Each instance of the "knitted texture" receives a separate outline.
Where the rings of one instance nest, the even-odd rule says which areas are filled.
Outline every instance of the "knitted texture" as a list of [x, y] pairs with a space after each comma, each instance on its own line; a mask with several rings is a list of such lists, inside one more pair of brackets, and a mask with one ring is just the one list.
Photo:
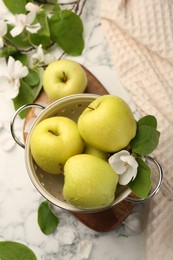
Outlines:
[[135, 103], [141, 115], [152, 114], [157, 118], [158, 124], [158, 128], [161, 133], [160, 142], [158, 147], [153, 154], [162, 165], [164, 172], [164, 179], [161, 190], [150, 202], [146, 231], [147, 231], [146, 246], [147, 259], [152, 260], [160, 259], [167, 260], [173, 259], [173, 186], [173, 1], [165, 0], [109, 0], [111, 1], [102, 0], [101, 19], [104, 31], [110, 47], [117, 75], [122, 84], [128, 91], [131, 97]]

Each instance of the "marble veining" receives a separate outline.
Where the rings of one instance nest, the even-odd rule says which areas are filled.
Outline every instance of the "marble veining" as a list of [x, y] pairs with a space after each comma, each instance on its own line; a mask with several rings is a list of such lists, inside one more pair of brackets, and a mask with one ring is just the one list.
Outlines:
[[[61, 221], [55, 233], [47, 236], [41, 232], [37, 223], [37, 213], [38, 207], [44, 199], [35, 188], [31, 182], [26, 170], [24, 156], [25, 150], [11, 142], [5, 150], [3, 144], [4, 140], [10, 139], [13, 142], [9, 129], [9, 124], [14, 111], [13, 107], [10, 101], [5, 101], [0, 96], [0, 184], [0, 240], [7, 240], [18, 241], [27, 245], [35, 252], [38, 260], [80, 260], [84, 259], [95, 260], [145, 260], [145, 227], [137, 232], [129, 232], [124, 227], [125, 223], [116, 229], [110, 232], [102, 233], [97, 232], [90, 229], [77, 220], [68, 212], [59, 208], [53, 208]], [[84, 65], [101, 81], [110, 93], [119, 95], [128, 101], [134, 112], [136, 111], [135, 106], [119, 81], [115, 72], [108, 46], [103, 33], [100, 20], [99, 13], [101, 3], [99, 0], [91, 1], [86, 1], [81, 17], [84, 23], [85, 47], [83, 54], [78, 57], [69, 57]], [[20, 136], [23, 123], [20, 119], [18, 125], [18, 133]], [[143, 207], [137, 210], [143, 214]], [[0, 1], [0, 6], [2, 5], [2, 1]], [[66, 59], [69, 56], [65, 55]]]

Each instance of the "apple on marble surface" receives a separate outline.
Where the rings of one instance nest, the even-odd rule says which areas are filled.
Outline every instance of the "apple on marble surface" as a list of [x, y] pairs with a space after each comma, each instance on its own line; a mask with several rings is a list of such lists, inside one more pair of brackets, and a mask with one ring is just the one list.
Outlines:
[[109, 95], [103, 95], [94, 100], [82, 113], [78, 119], [78, 128], [81, 135], [85, 142], [98, 149], [107, 152], [115, 152], [125, 148], [134, 137], [136, 133], [136, 121], [132, 112], [128, 104], [124, 100], [117, 96]]
[[30, 142], [31, 153], [35, 161], [39, 167], [48, 173], [54, 174], [58, 174], [62, 172], [63, 165], [64, 165], [68, 158], [74, 155], [82, 152], [84, 148], [84, 142], [79, 134], [76, 122], [69, 118], [61, 116], [54, 116], [56, 117], [51, 117], [44, 120], [38, 123], [33, 131]]
[[84, 70], [80, 64], [74, 61], [66, 59], [62, 60], [57, 60], [49, 64], [45, 70], [43, 76], [43, 88], [48, 97], [53, 101], [57, 100], [58, 99], [69, 95], [83, 93], [87, 85], [87, 78], [86, 74]]
[[65, 177], [63, 191], [63, 195], [66, 201], [77, 207], [85, 209], [95, 208], [100, 207], [105, 207], [109, 205], [113, 202], [118, 181], [118, 176], [109, 163], [102, 159], [96, 156], [87, 154], [78, 154], [68, 159], [64, 166], [64, 175]]

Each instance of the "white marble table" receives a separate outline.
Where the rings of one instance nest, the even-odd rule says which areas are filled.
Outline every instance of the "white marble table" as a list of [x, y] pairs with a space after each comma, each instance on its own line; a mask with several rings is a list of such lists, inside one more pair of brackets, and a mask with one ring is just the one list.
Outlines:
[[[9, 130], [9, 124], [14, 111], [11, 101], [3, 100], [0, 96], [0, 123], [4, 125], [4, 129], [0, 129], [0, 240], [6, 240], [17, 241], [29, 246], [35, 253], [39, 260], [71, 260], [69, 259], [78, 260], [82, 259], [97, 260], [141, 260], [145, 259], [145, 230], [139, 234], [132, 235], [124, 229], [124, 225], [111, 232], [105, 233], [99, 233], [88, 228], [74, 218], [70, 213], [60, 209], [55, 209], [60, 219], [60, 223], [55, 233], [47, 236], [41, 232], [37, 223], [37, 212], [39, 204], [44, 200], [32, 184], [29, 178], [25, 167], [24, 156], [24, 150], [17, 145], [8, 151], [4, 151], [2, 143], [5, 138], [7, 138], [6, 146], [9, 140], [11, 145], [11, 138]], [[107, 44], [103, 34], [99, 16], [100, 4], [99, 0], [92, 1], [88, 0], [83, 10], [82, 18], [84, 22], [85, 36], [85, 49], [83, 53], [80, 57], [73, 57], [73, 59], [86, 66], [103, 84], [108, 91], [112, 94], [116, 94], [124, 98], [133, 106], [128, 96], [116, 77], [115, 72]], [[80, 249], [80, 245], [86, 244], [92, 248], [87, 259]], [[22, 120], [18, 125], [22, 127]], [[2, 7], [2, 0], [0, 4]]]

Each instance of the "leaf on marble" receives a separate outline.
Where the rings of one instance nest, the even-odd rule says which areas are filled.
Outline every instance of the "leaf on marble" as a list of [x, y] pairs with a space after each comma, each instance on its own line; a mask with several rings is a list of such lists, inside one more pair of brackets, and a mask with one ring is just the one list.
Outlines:
[[39, 84], [40, 80], [39, 74], [38, 73], [36, 69], [35, 70], [31, 69], [29, 69], [29, 72], [27, 76], [23, 79], [27, 84], [31, 86], [31, 88], [33, 88], [37, 85]]
[[59, 223], [59, 220], [57, 216], [53, 212], [49, 202], [47, 201], [45, 201], [41, 203], [38, 209], [38, 223], [41, 230], [45, 235], [48, 235], [54, 232], [56, 229]]
[[[31, 104], [36, 99], [40, 92], [42, 88], [42, 80], [44, 69], [42, 68], [40, 68], [36, 70], [35, 71], [31, 70], [28, 76], [21, 80], [20, 81], [21, 87], [20, 85], [19, 93], [17, 97], [13, 99], [13, 103], [16, 110], [22, 106], [26, 104]], [[27, 115], [28, 109], [24, 110], [20, 113], [19, 114], [20, 117], [23, 118]], [[32, 87], [31, 85], [29, 82], [32, 82]]]
[[25, 15], [26, 11], [25, 6], [27, 2], [27, 0], [22, 0], [24, 1], [18, 0], [3, 0], [3, 1], [6, 6], [10, 11], [11, 12], [14, 14], [17, 14], [24, 13]]
[[49, 21], [50, 34], [53, 41], [54, 41], [68, 54], [74, 56], [81, 55], [82, 52], [84, 48], [83, 29], [83, 24], [81, 18], [73, 12], [69, 10], [64, 10], [62, 11], [57, 13], [52, 16]]
[[45, 47], [45, 49], [51, 44], [50, 33], [48, 22], [48, 20], [46, 12], [42, 11], [43, 12], [38, 12], [36, 15], [36, 19], [35, 17], [34, 22], [35, 24], [39, 23], [41, 25], [41, 29], [36, 32], [38, 33], [30, 33], [29, 35], [29, 39], [30, 43], [34, 46], [39, 46], [41, 43], [44, 49]]
[[[10, 33], [10, 32], [13, 28], [13, 26], [9, 24], [8, 25], [8, 31], [6, 35], [5, 36], [6, 39], [9, 43], [10, 41], [11, 46], [15, 47], [16, 48], [16, 52], [19, 48], [24, 49], [26, 49], [30, 47], [30, 43], [29, 42], [28, 37], [25, 36], [25, 33], [22, 33], [18, 35], [15, 37], [13, 37]], [[14, 49], [13, 50], [14, 52]]]
[[30, 260], [35, 260], [37, 259], [36, 256], [32, 250], [28, 247], [23, 244], [19, 243], [20, 242], [6, 241], [0, 241], [0, 259], [4, 260], [11, 259], [21, 260], [25, 259]]
[[[19, 89], [19, 93], [17, 97], [13, 99], [13, 102], [15, 109], [16, 110], [22, 106], [26, 104], [28, 104], [33, 103], [34, 99], [34, 97], [32, 93], [32, 90], [28, 84], [22, 80], [21, 79], [20, 84], [21, 84]], [[19, 115], [22, 119], [23, 118], [27, 115], [28, 109], [26, 109], [19, 113]]]

